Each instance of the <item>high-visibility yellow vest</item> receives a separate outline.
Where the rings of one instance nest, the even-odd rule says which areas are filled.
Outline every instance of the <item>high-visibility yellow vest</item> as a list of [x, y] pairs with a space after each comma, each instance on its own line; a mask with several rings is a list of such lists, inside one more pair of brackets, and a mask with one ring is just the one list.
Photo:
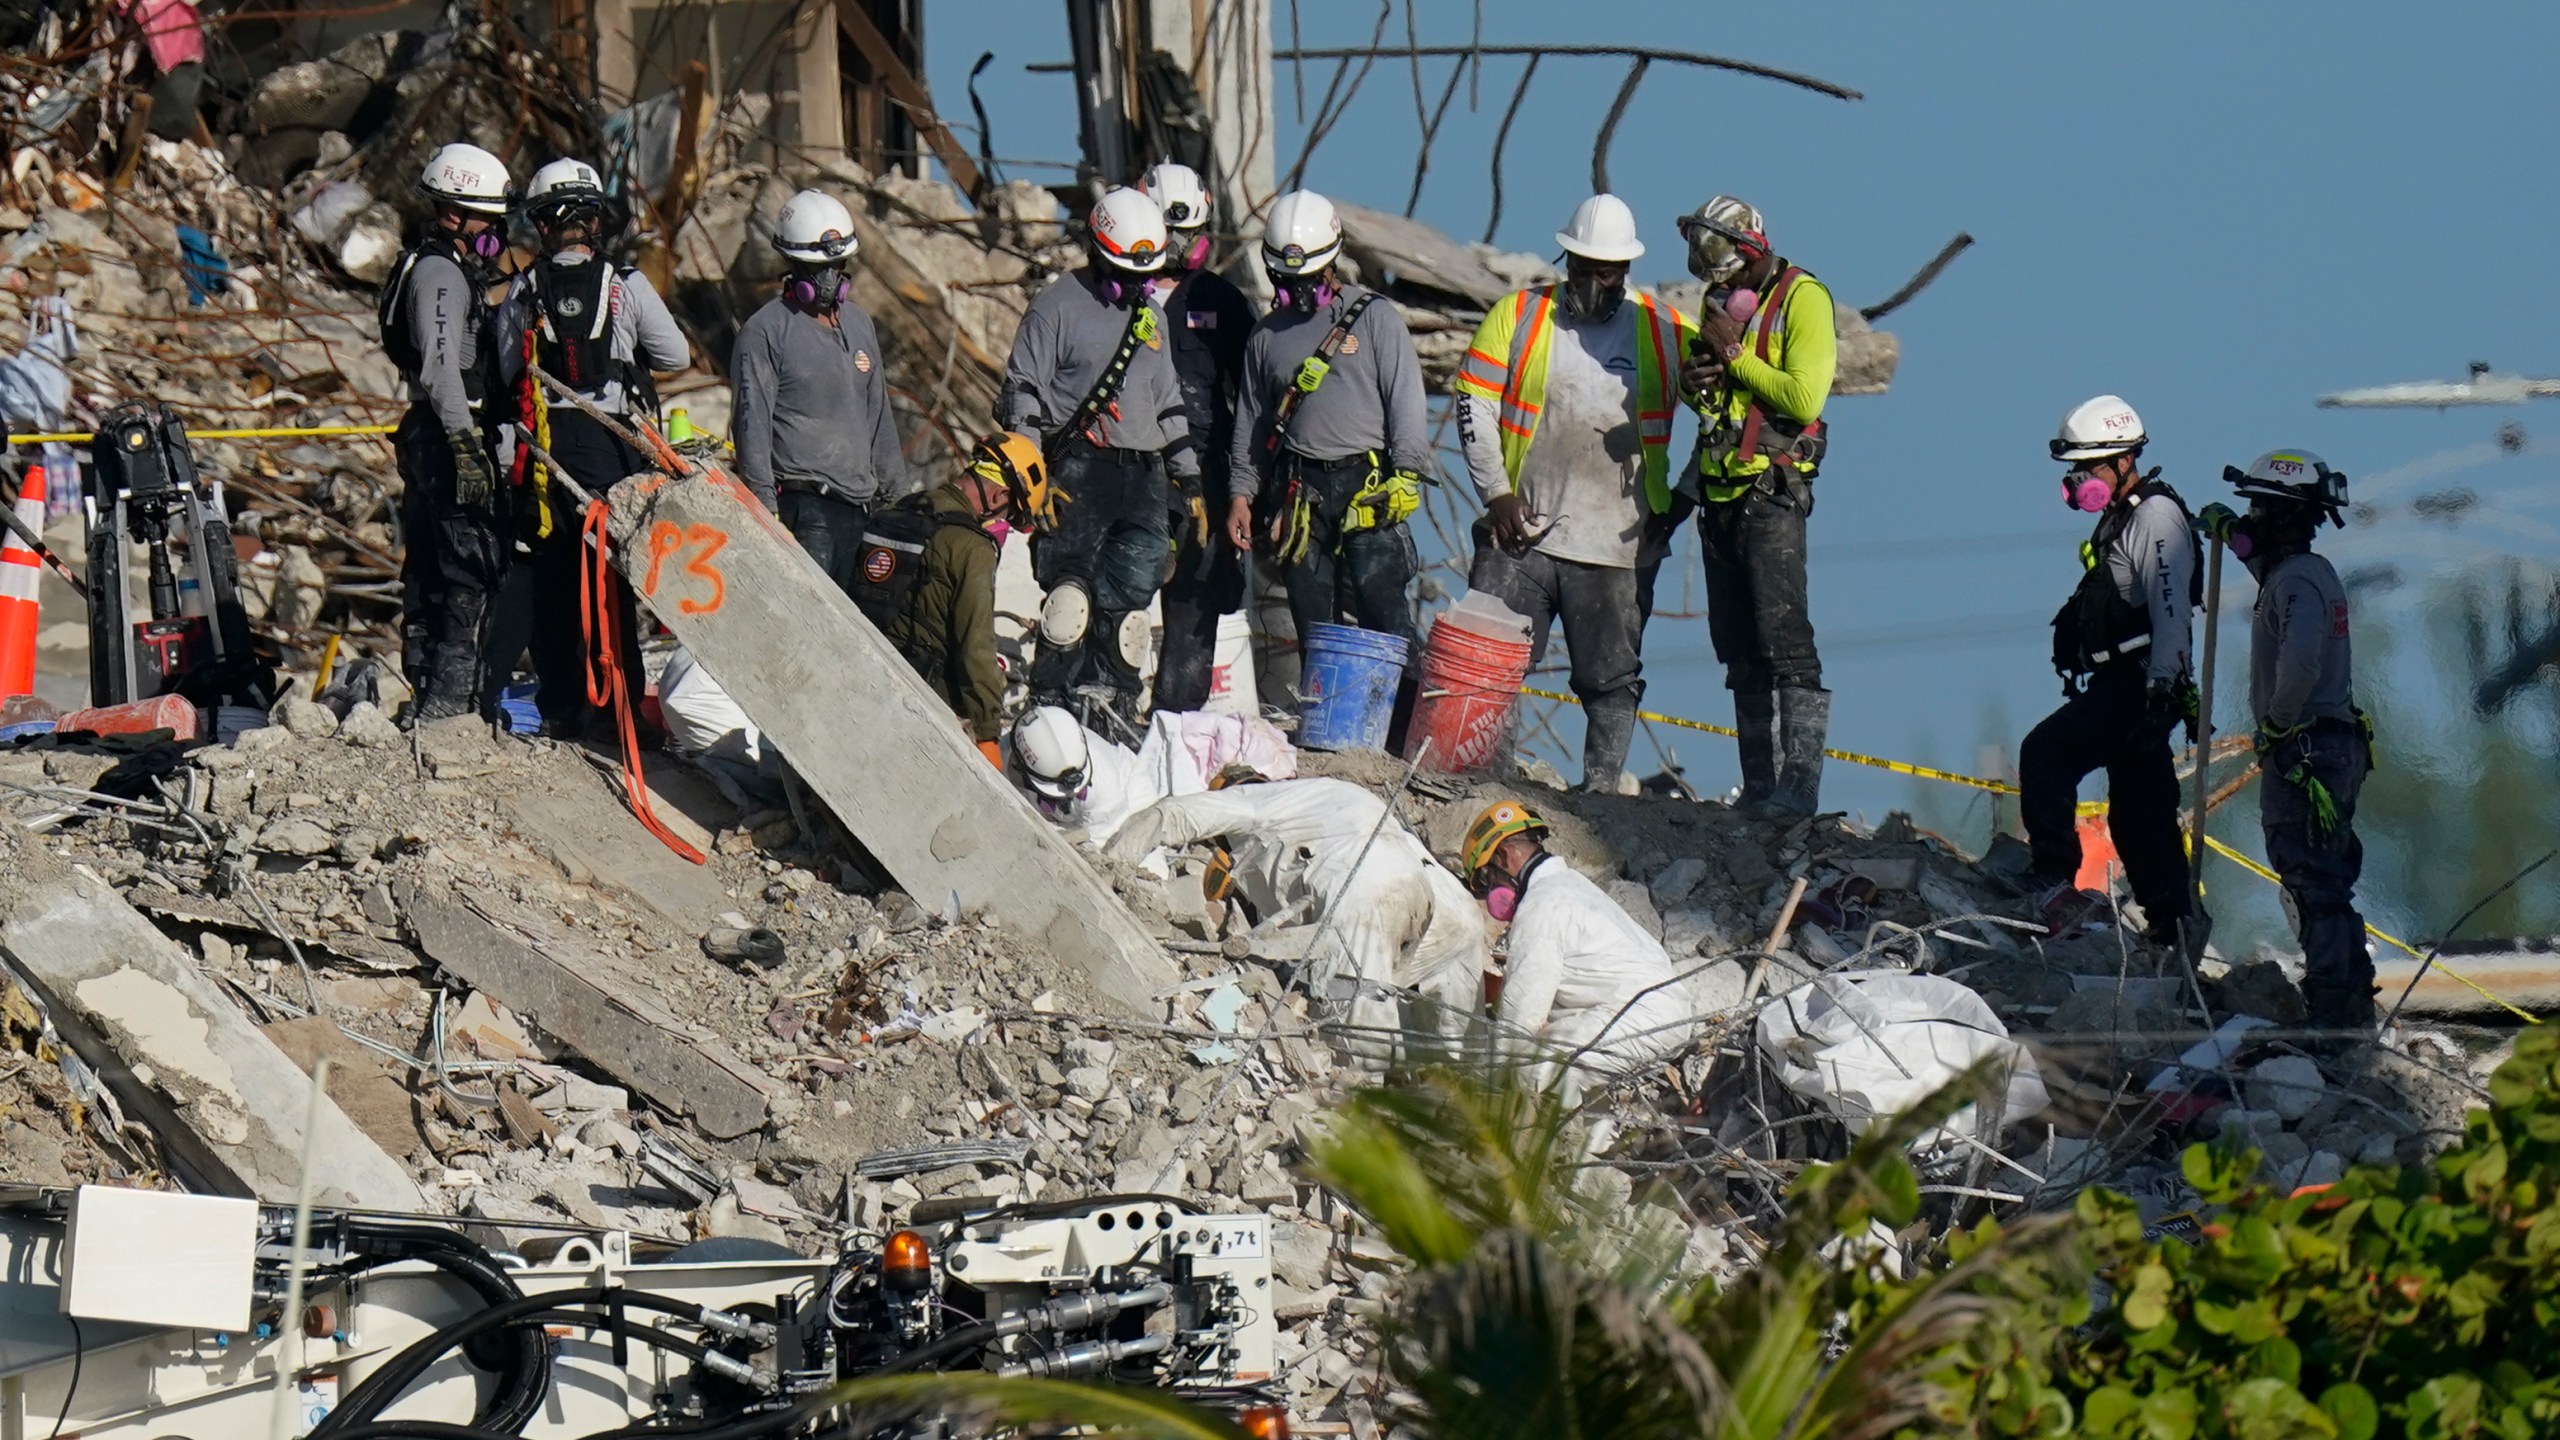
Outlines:
[[[1515, 483], [1539, 422], [1545, 395], [1557, 285], [1528, 288], [1495, 305], [1478, 327], [1453, 382], [1458, 391], [1498, 405], [1499, 440], [1505, 470]], [[1646, 494], [1652, 512], [1669, 510], [1668, 451], [1674, 410], [1678, 358], [1695, 332], [1694, 324], [1673, 307], [1631, 289], [1625, 300], [1638, 307], [1636, 411]]]
[[1832, 299], [1826, 288], [1808, 272], [1789, 265], [1769, 290], [1743, 335], [1743, 351], [1728, 367], [1729, 382], [1718, 395], [1696, 398], [1701, 424], [1700, 469], [1704, 499], [1720, 503], [1740, 497], [1772, 466], [1773, 454], [1800, 471], [1811, 472], [1815, 462], [1789, 447], [1805, 429], [1818, 425], [1836, 373], [1837, 349]]

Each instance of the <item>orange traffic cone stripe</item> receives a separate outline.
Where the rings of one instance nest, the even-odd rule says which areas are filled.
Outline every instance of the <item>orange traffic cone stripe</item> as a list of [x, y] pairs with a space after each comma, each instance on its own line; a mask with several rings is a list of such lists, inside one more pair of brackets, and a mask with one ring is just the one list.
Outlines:
[[[41, 561], [13, 532], [0, 547], [0, 697], [31, 694], [35, 689], [36, 639], [38, 628]], [[47, 481], [42, 465], [27, 468], [15, 507], [17, 516], [32, 532], [41, 533], [45, 520]]]

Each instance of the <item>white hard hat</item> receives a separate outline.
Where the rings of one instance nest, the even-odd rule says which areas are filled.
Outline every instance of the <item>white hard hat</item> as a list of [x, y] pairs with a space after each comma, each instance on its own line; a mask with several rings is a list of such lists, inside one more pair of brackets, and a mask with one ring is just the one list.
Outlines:
[[1741, 270], [1749, 253], [1768, 254], [1771, 248], [1767, 239], [1765, 218], [1757, 208], [1730, 195], [1716, 195], [1677, 222], [1677, 227], [1689, 245], [1688, 266], [1694, 276], [1710, 283], [1721, 281]]
[[1033, 791], [1055, 800], [1072, 800], [1084, 784], [1091, 754], [1084, 729], [1067, 710], [1054, 706], [1039, 706], [1026, 711], [1016, 722], [1012, 737], [1015, 757]]
[[1211, 216], [1211, 203], [1200, 176], [1189, 167], [1175, 162], [1163, 162], [1148, 170], [1140, 181], [1140, 188], [1161, 207], [1164, 224], [1171, 230], [1197, 229], [1207, 225]]
[[1165, 212], [1147, 193], [1131, 187], [1116, 187], [1106, 192], [1095, 204], [1086, 222], [1096, 249], [1112, 266], [1134, 273], [1151, 273], [1163, 268], [1169, 255]]
[[2329, 467], [2320, 457], [2307, 450], [2277, 450], [2260, 455], [2245, 472], [2226, 466], [2223, 477], [2242, 497], [2292, 503], [2312, 508], [2342, 526], [2344, 509], [2348, 502], [2347, 475]]
[[2142, 421], [2128, 402], [2110, 393], [2080, 403], [2065, 415], [2049, 448], [2052, 459], [2059, 461], [2095, 460], [2138, 451], [2148, 441]]
[[602, 177], [591, 165], [574, 158], [560, 158], [537, 169], [528, 183], [524, 197], [529, 203], [551, 198], [592, 193], [600, 197], [603, 191]]
[[1333, 203], [1317, 192], [1302, 190], [1281, 195], [1272, 204], [1267, 215], [1261, 254], [1266, 271], [1290, 277], [1319, 272], [1332, 264], [1342, 249], [1343, 231]]
[[848, 209], [835, 198], [817, 190], [802, 190], [791, 197], [777, 216], [772, 242], [775, 249], [791, 259], [816, 263], [834, 263], [849, 260], [858, 252], [859, 244]]
[[1554, 237], [1565, 252], [1599, 262], [1630, 262], [1645, 254], [1645, 247], [1637, 236], [1636, 222], [1629, 207], [1613, 194], [1604, 193], [1591, 196], [1576, 207], [1566, 228]]
[[509, 177], [504, 163], [489, 151], [467, 143], [451, 143], [440, 148], [430, 158], [420, 177], [420, 188], [437, 202], [488, 215], [503, 215], [508, 207]]

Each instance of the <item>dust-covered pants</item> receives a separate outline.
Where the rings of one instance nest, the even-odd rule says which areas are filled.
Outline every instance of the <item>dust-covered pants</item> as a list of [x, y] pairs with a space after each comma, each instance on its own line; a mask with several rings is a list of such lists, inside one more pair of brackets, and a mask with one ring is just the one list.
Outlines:
[[868, 507], [834, 493], [806, 488], [781, 489], [777, 499], [777, 517], [812, 561], [841, 590], [851, 597], [857, 582], [856, 568], [867, 531]]
[[502, 518], [492, 508], [457, 504], [453, 456], [444, 432], [431, 412], [415, 406], [405, 414], [393, 436], [396, 463], [404, 484], [402, 516], [403, 677], [415, 693], [426, 690], [439, 653], [454, 646], [477, 667], [487, 610], [509, 569], [511, 542]]
[[1344, 535], [1342, 527], [1352, 496], [1367, 485], [1377, 470], [1376, 458], [1365, 455], [1324, 463], [1285, 453], [1272, 483], [1265, 488], [1256, 522], [1257, 535], [1267, 535], [1281, 508], [1294, 503], [1290, 483], [1293, 477], [1310, 504], [1312, 530], [1304, 557], [1281, 571], [1292, 617], [1302, 648], [1309, 625], [1351, 623], [1363, 629], [1400, 636], [1411, 645], [1420, 642], [1411, 590], [1419, 562], [1408, 527], [1400, 522]]
[[[1674, 985], [1623, 1003], [1554, 1013], [1538, 1035], [1540, 1059], [1529, 1072], [1532, 1083], [1542, 1091], [1563, 1071], [1562, 1099], [1568, 1106], [1577, 1104], [1586, 1084], [1607, 1082], [1641, 1068], [1677, 1058], [1695, 1037], [1696, 1023], [1682, 988]], [[1605, 1034], [1605, 1043], [1592, 1043]]]
[[1434, 868], [1370, 882], [1365, 875], [1354, 881], [1330, 918], [1334, 923], [1323, 947], [1310, 957], [1306, 982], [1309, 995], [1336, 1005], [1340, 1047], [1357, 1060], [1378, 1066], [1402, 1053], [1411, 1062], [1416, 1044], [1455, 1041], [1481, 1005], [1485, 932], [1475, 902], [1455, 876]]
[[1641, 617], [1637, 570], [1566, 561], [1535, 550], [1517, 554], [1492, 543], [1489, 528], [1480, 519], [1473, 532], [1475, 548], [1468, 579], [1469, 588], [1492, 595], [1529, 620], [1533, 668], [1543, 661], [1554, 623], [1560, 618], [1571, 664], [1571, 689], [1587, 704], [1624, 693], [1629, 708], [1641, 701]]
[[[1242, 608], [1245, 589], [1244, 557], [1224, 537], [1224, 513], [1209, 513], [1209, 534], [1205, 542], [1187, 500], [1178, 497], [1167, 518], [1174, 528], [1172, 567], [1161, 591], [1162, 645], [1153, 692], [1153, 708], [1160, 712], [1187, 712], [1202, 709], [1211, 694], [1218, 629], [1222, 617]], [[1222, 497], [1226, 492], [1222, 474], [1204, 478], [1202, 493]]]
[[1041, 645], [1030, 676], [1033, 694], [1046, 702], [1064, 699], [1078, 684], [1107, 684], [1133, 697], [1137, 689], [1136, 670], [1120, 661], [1118, 631], [1124, 616], [1145, 610], [1162, 582], [1168, 553], [1168, 484], [1161, 454], [1097, 446], [1078, 438], [1068, 442], [1050, 464], [1051, 486], [1057, 505], [1056, 529], [1032, 538], [1033, 577], [1046, 593], [1072, 581], [1087, 587], [1092, 610], [1081, 645], [1070, 649]]
[[2108, 826], [2135, 900], [2153, 927], [2163, 927], [2190, 913], [2190, 879], [2178, 826], [2178, 794], [2169, 738], [2176, 720], [2146, 720], [2147, 670], [2139, 657], [2103, 665], [2080, 691], [2030, 731], [2020, 747], [2021, 819], [2029, 838], [2034, 876], [2046, 883], [2065, 883], [2077, 874], [2082, 860], [2075, 811], [2079, 782], [2091, 772], [2103, 768], [2108, 776]]
[[1710, 636], [1718, 660], [1726, 667], [1726, 687], [1736, 695], [1821, 689], [1822, 676], [1807, 600], [1806, 525], [1813, 503], [1812, 482], [1797, 477], [1754, 488], [1735, 500], [1701, 504], [1698, 516]]
[[[556, 483], [549, 488], [550, 534], [544, 536], [530, 490], [519, 494], [515, 533], [524, 550], [490, 618], [486, 651], [489, 672], [485, 693], [494, 698], [529, 647], [538, 686], [536, 701], [541, 717], [554, 733], [571, 734], [587, 715], [588, 618], [582, 589], [583, 513], [570, 489]], [[611, 486], [646, 468], [637, 454], [592, 419], [563, 405], [550, 412], [550, 452], [582, 487], [600, 498]], [[634, 598], [618, 571], [607, 570], [622, 643], [622, 670], [636, 712], [647, 679], [640, 663]]]
[[[2352, 893], [2360, 875], [2362, 847], [2352, 828], [2359, 789], [2370, 767], [2368, 745], [2358, 726], [2343, 722], [2316, 722], [2314, 731], [2283, 748], [2278, 761], [2262, 770], [2260, 806], [2267, 857], [2291, 903], [2306, 963], [2305, 991], [2314, 1025], [2369, 1024], [2374, 969]], [[2328, 790], [2337, 813], [2337, 829], [2325, 841], [2313, 835], [2311, 802], [2302, 787], [2287, 779], [2297, 749], [2318, 782]]]

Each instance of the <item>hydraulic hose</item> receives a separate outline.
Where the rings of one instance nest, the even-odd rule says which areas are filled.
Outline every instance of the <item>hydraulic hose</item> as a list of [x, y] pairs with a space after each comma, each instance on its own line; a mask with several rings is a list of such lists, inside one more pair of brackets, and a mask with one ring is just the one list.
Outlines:
[[[341, 1440], [342, 1433], [370, 1423], [445, 1353], [479, 1335], [525, 1322], [529, 1317], [583, 1305], [610, 1304], [691, 1319], [699, 1315], [702, 1306], [651, 1293], [597, 1286], [516, 1298], [442, 1328], [405, 1348], [364, 1381], [309, 1433], [308, 1440]], [[547, 1378], [548, 1342], [538, 1329], [529, 1333], [544, 1348]], [[536, 1391], [533, 1398], [537, 1406], [544, 1392]], [[495, 1430], [496, 1426], [483, 1424], [473, 1428]]]
[[[339, 1226], [341, 1241], [351, 1252], [383, 1264], [415, 1259], [446, 1273], [470, 1288], [486, 1306], [501, 1306], [524, 1297], [511, 1275], [483, 1248], [455, 1230], [347, 1216]], [[535, 1331], [513, 1337], [512, 1344], [481, 1345], [466, 1353], [475, 1364], [496, 1374], [496, 1385], [485, 1412], [474, 1419], [479, 1427], [514, 1436], [536, 1412], [552, 1381], [552, 1353], [546, 1337]], [[312, 1433], [335, 1433], [336, 1411]]]

